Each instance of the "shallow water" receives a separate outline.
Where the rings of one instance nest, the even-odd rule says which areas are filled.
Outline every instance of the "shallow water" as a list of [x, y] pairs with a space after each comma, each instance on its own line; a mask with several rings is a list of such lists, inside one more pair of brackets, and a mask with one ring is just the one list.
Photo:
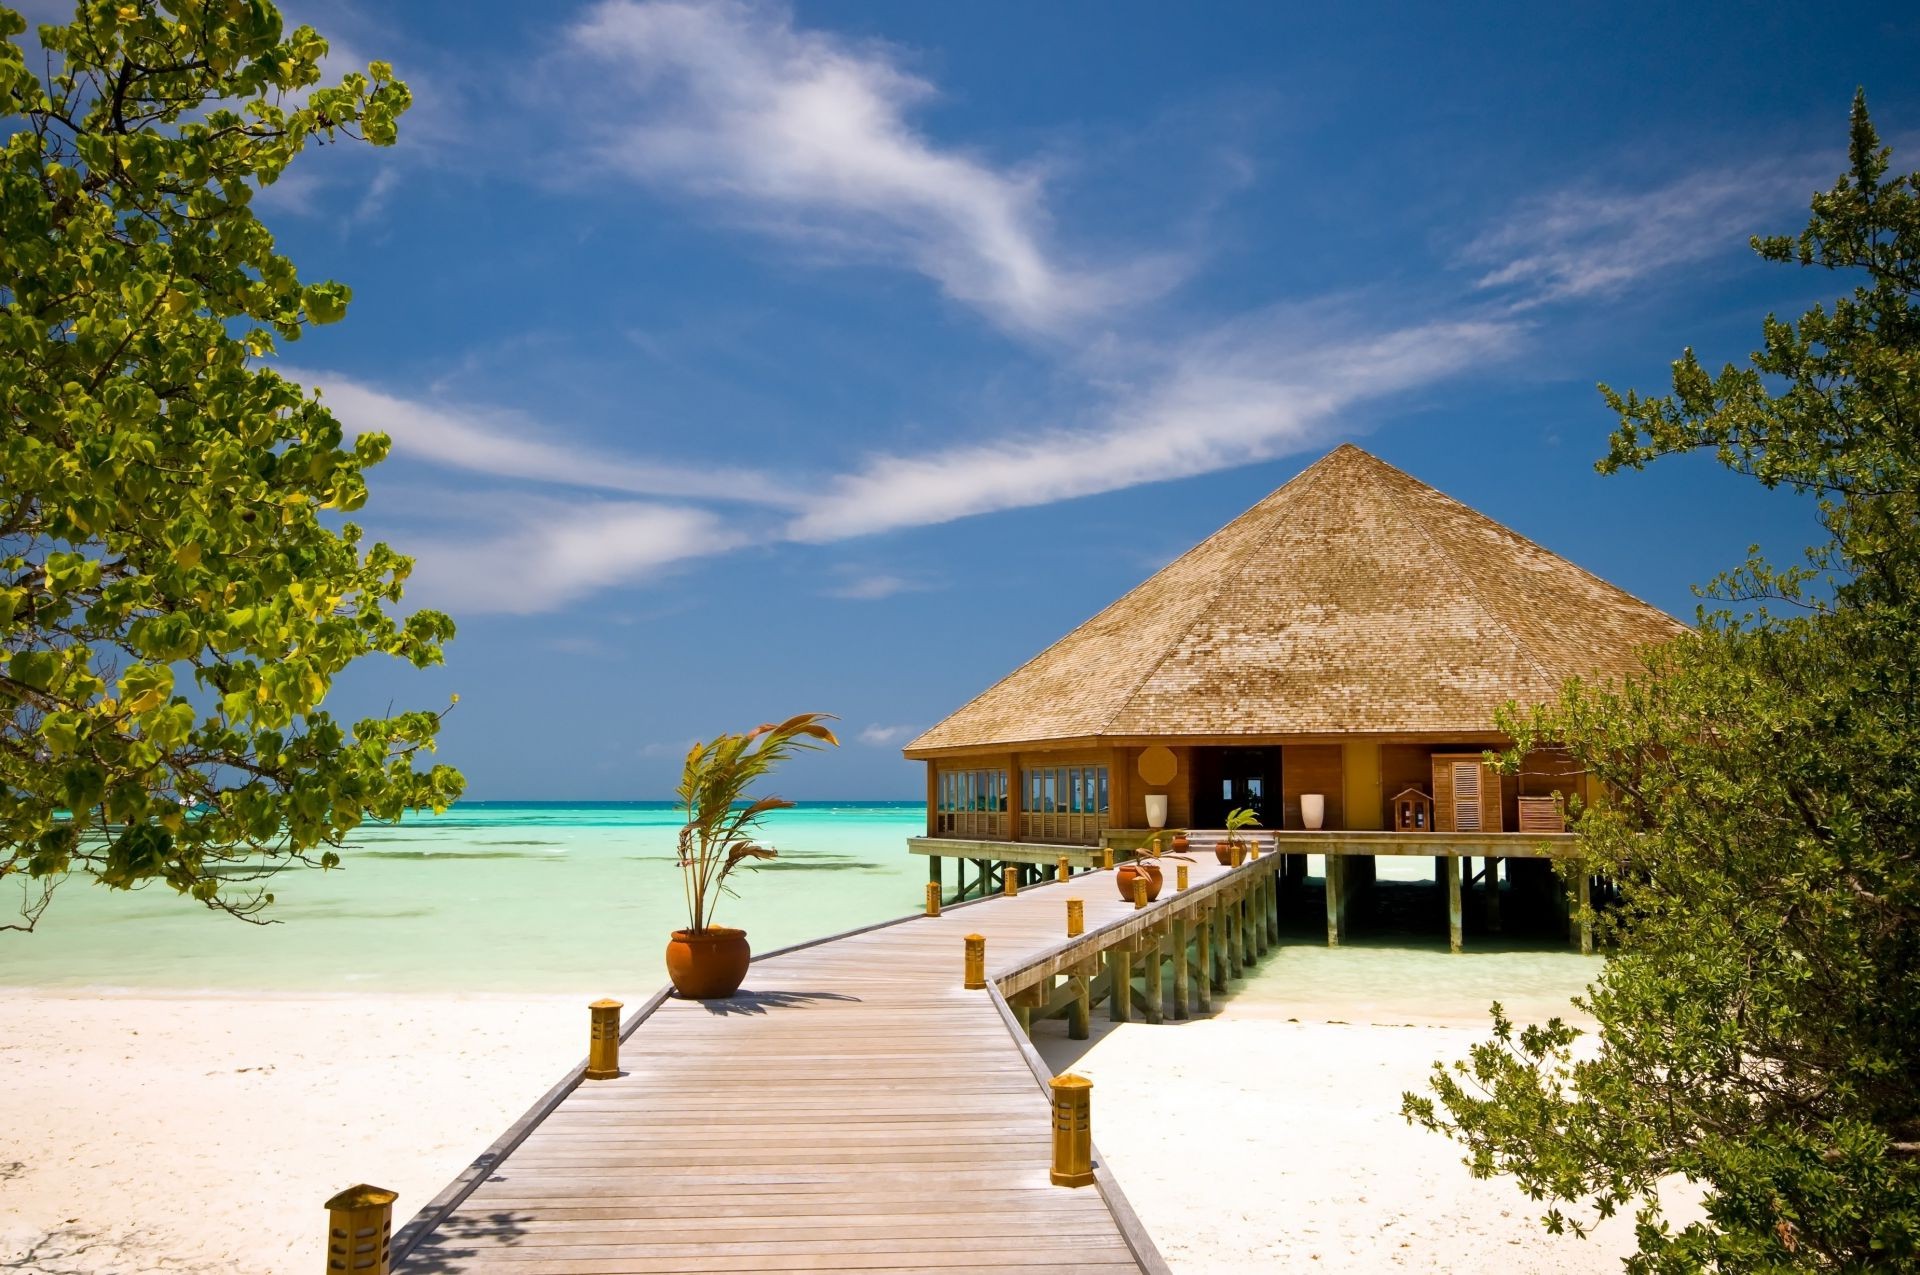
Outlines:
[[[589, 987], [649, 991], [660, 983], [667, 932], [687, 922], [674, 841], [681, 821], [670, 803], [464, 803], [445, 814], [355, 831], [336, 871], [292, 870], [273, 880], [275, 925], [256, 926], [208, 911], [159, 887], [119, 894], [76, 878], [62, 886], [37, 933], [0, 935], [0, 984], [213, 990], [563, 992]], [[921, 803], [805, 803], [767, 818], [765, 833], [781, 858], [734, 874], [738, 898], [722, 899], [715, 921], [748, 929], [756, 950], [766, 950], [903, 914], [924, 896], [925, 862], [906, 853], [905, 838], [925, 828]]]
[[[312, 991], [646, 994], [662, 982], [661, 952], [668, 932], [686, 921], [674, 851], [679, 819], [669, 803], [470, 803], [441, 815], [355, 833], [338, 871], [292, 870], [273, 881], [275, 925], [255, 926], [201, 908], [160, 888], [122, 895], [77, 879], [65, 884], [36, 934], [0, 934], [0, 984], [235, 992]], [[1601, 967], [1551, 939], [1499, 939], [1470, 933], [1465, 955], [1447, 952], [1444, 918], [1427, 914], [1431, 860], [1382, 858], [1377, 871], [1390, 907], [1337, 951], [1328, 949], [1310, 900], [1278, 949], [1231, 997], [1241, 1011], [1358, 1022], [1483, 1022], [1493, 999], [1524, 1020], [1567, 1013], [1567, 1002]], [[924, 805], [905, 803], [809, 803], [769, 816], [765, 831], [781, 858], [737, 875], [739, 897], [723, 900], [717, 921], [745, 928], [762, 951], [918, 911], [926, 879], [924, 860], [906, 853], [905, 839], [924, 828]]]

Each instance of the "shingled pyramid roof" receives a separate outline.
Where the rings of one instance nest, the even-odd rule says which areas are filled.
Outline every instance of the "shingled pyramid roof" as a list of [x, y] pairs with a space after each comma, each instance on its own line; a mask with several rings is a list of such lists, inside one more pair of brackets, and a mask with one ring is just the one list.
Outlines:
[[1548, 701], [1569, 675], [1610, 679], [1636, 670], [1635, 650], [1683, 632], [1681, 623], [1351, 444], [1338, 447], [1209, 538], [909, 744], [909, 757], [948, 749], [1102, 738], [1491, 732], [1499, 705]]

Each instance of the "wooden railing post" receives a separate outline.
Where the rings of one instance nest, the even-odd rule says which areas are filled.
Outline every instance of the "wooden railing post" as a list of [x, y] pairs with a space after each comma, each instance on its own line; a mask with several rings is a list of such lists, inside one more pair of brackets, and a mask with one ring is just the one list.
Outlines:
[[1071, 873], [1071, 862], [1068, 856], [1058, 856], [1057, 865], [1057, 880], [1064, 883], [1069, 880]]
[[1091, 1163], [1090, 1102], [1091, 1081], [1070, 1073], [1054, 1077], [1050, 1083], [1052, 1132], [1052, 1151], [1050, 1177], [1052, 1184], [1073, 1187], [1089, 1185], [1095, 1181]]
[[984, 957], [985, 937], [978, 934], [969, 934], [964, 939], [965, 958], [964, 963], [964, 988], [971, 990], [985, 989]]
[[936, 917], [941, 915], [942, 901], [942, 888], [940, 884], [935, 882], [928, 882], [926, 888], [925, 914], [930, 917]]
[[1135, 877], [1132, 883], [1132, 894], [1135, 910], [1145, 909], [1148, 902], [1148, 882], [1143, 873]]
[[1184, 892], [1189, 888], [1189, 869], [1187, 864], [1178, 864], [1176, 870], [1176, 890]]
[[389, 1275], [391, 1268], [391, 1220], [393, 1203], [398, 1197], [396, 1192], [360, 1183], [341, 1192], [325, 1202], [328, 1213], [327, 1275]]
[[1068, 937], [1076, 937], [1084, 933], [1084, 901], [1079, 898], [1073, 898], [1066, 901], [1066, 933]]
[[1009, 898], [1017, 896], [1019, 887], [1019, 878], [1020, 868], [1017, 864], [1009, 862], [1004, 864], [1002, 874], [1004, 895]]

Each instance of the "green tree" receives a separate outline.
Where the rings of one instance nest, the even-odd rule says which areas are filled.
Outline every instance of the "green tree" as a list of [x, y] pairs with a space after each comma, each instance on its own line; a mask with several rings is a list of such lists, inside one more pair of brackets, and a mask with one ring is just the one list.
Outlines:
[[32, 928], [59, 882], [79, 873], [122, 890], [157, 881], [209, 906], [248, 917], [272, 901], [260, 878], [291, 863], [337, 864], [333, 846], [363, 819], [449, 804], [462, 780], [446, 766], [416, 769], [417, 754], [432, 749], [440, 714], [413, 711], [343, 726], [321, 707], [336, 675], [375, 651], [425, 666], [438, 662], [453, 625], [431, 610], [393, 618], [411, 563], [339, 517], [365, 502], [364, 471], [387, 453], [387, 438], [364, 434], [350, 444], [323, 403], [256, 362], [312, 324], [338, 321], [350, 296], [338, 282], [303, 283], [250, 204], [308, 144], [348, 139], [389, 146], [410, 95], [384, 63], [321, 87], [325, 40], [305, 25], [289, 32], [268, 0], [85, 1], [68, 26], [41, 26], [33, 68], [23, 53], [21, 15], [0, 7], [0, 101], [7, 115], [0, 164], [0, 673], [0, 880], [20, 890], [20, 917], [4, 928]]
[[[1665, 455], [1708, 449], [1733, 471], [1815, 497], [1826, 537], [1801, 566], [1776, 570], [1757, 555], [1708, 591], [1720, 604], [1693, 633], [1652, 656], [1647, 675], [1624, 687], [1569, 686], [1557, 704], [1507, 722], [1522, 747], [1548, 738], [1565, 744], [1613, 793], [1580, 819], [1580, 870], [1616, 880], [1623, 904], [1603, 919], [1614, 953], [1584, 1001], [1599, 1026], [1592, 1040], [1562, 1022], [1516, 1031], [1495, 1006], [1495, 1037], [1453, 1068], [1436, 1067], [1433, 1099], [1407, 1095], [1408, 1117], [1459, 1139], [1475, 1174], [1513, 1173], [1529, 1196], [1549, 1203], [1548, 1228], [1582, 1228], [1569, 1208], [1637, 1212], [1636, 1271], [1884, 1270], [1920, 1266], [1920, 680], [1920, 175], [1893, 176], [1862, 99], [1855, 99], [1848, 174], [1815, 200], [1803, 234], [1753, 240], [1763, 259], [1846, 272], [1859, 281], [1850, 294], [1791, 323], [1769, 316], [1751, 363], [1708, 375], [1690, 350], [1675, 364], [1671, 396], [1604, 395], [1621, 422], [1601, 471], [1638, 468]], [[1705, 1220], [1680, 1227], [1661, 1215], [1655, 1188], [1676, 1174], [1704, 1191]]]

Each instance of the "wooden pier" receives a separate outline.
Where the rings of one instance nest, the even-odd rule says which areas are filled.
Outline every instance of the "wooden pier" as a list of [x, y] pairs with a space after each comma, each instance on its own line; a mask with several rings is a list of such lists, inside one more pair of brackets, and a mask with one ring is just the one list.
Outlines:
[[[1051, 1130], [1046, 1068], [1026, 1037], [1035, 1019], [1064, 1015], [1070, 1036], [1084, 1037], [1096, 1005], [1117, 1020], [1175, 1021], [1201, 1011], [1276, 942], [1281, 856], [1265, 855], [1234, 869], [1195, 853], [1181, 892], [1170, 860], [1160, 900], [1142, 909], [1120, 898], [1112, 871], [1094, 871], [800, 946], [755, 960], [743, 993], [729, 1001], [687, 1002], [659, 993], [623, 1022], [619, 1077], [594, 1082], [573, 1071], [393, 1238], [395, 1271], [543, 1275], [554, 1273], [991, 1270], [1031, 1275], [1167, 1270], [1095, 1150], [1095, 1185], [1079, 1189], [1050, 1185]], [[964, 938], [985, 936], [987, 988], [962, 987]], [[1085, 932], [1066, 937], [1067, 900], [1083, 900]], [[1092, 1096], [1095, 1141], [1103, 1116], [1098, 1090]]]

